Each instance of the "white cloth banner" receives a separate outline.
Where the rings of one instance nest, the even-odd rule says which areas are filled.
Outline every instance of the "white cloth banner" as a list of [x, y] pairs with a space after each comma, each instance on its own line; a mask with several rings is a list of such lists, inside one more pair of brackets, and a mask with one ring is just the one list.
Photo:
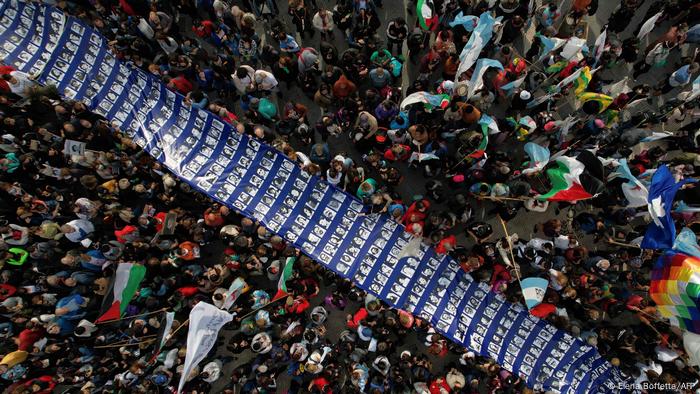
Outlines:
[[661, 11], [653, 16], [644, 23], [640, 29], [639, 34], [638, 32], [637, 38], [641, 40], [643, 38], [653, 30], [658, 19], [662, 16], [663, 12], [664, 11]]
[[195, 305], [192, 309], [189, 316], [189, 328], [187, 340], [186, 355], [184, 364], [178, 387], [178, 393], [181, 392], [193, 368], [203, 360], [215, 344], [220, 329], [233, 319], [230, 313], [223, 311], [208, 303], [201, 301]]
[[595, 58], [596, 64], [597, 64], [604, 51], [607, 37], [607, 28], [603, 33], [599, 35], [599, 36], [596, 40], [594, 45], [595, 49]]
[[605, 94], [612, 97], [616, 97], [623, 93], [631, 92], [631, 88], [629, 87], [629, 83], [630, 79], [627, 75], [626, 77], [616, 83], [603, 86], [602, 91]]

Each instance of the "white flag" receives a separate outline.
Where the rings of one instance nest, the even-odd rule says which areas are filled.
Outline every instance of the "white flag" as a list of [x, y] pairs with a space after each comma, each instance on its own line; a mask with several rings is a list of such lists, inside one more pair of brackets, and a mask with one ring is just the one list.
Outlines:
[[623, 93], [631, 92], [631, 88], [629, 87], [629, 83], [630, 79], [627, 75], [626, 77], [619, 81], [615, 83], [603, 86], [602, 91], [605, 94], [612, 97], [616, 97]]
[[213, 347], [217, 339], [218, 333], [223, 326], [232, 320], [232, 316], [230, 313], [223, 311], [208, 303], [201, 301], [191, 310], [189, 317], [189, 327], [187, 340], [186, 355], [184, 364], [178, 387], [178, 392], [181, 392], [193, 368], [202, 361]]
[[646, 21], [642, 26], [637, 36], [637, 38], [641, 40], [643, 38], [653, 30], [656, 22], [662, 15], [664, 11], [661, 11], [656, 14]]
[[562, 50], [561, 55], [565, 60], [570, 60], [579, 54], [583, 48], [586, 44], [586, 40], [576, 37], [571, 37], [564, 46]]
[[605, 44], [607, 37], [607, 28], [596, 40], [594, 45], [595, 49], [595, 58], [596, 64], [597, 64], [605, 48]]
[[683, 340], [684, 348], [688, 356], [688, 365], [693, 366], [700, 366], [700, 335], [692, 333], [688, 331], [683, 331]]

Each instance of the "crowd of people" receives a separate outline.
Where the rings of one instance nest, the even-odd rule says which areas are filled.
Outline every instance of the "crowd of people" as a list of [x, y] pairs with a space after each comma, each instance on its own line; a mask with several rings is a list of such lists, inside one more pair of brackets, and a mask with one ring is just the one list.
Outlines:
[[[381, 21], [379, 10], [392, 5], [378, 0], [305, 0], [191, 1], [99, 0], [90, 2], [60, 1], [55, 4], [101, 31], [120, 60], [158, 76], [190, 106], [209, 110], [245, 133], [274, 146], [309, 172], [363, 200], [369, 213], [386, 213], [441, 254], [449, 253], [474, 277], [514, 303], [523, 303], [518, 278], [541, 277], [550, 281], [543, 302], [530, 312], [588, 343], [635, 382], [698, 383], [696, 369], [689, 363], [678, 331], [662, 321], [647, 293], [655, 255], [633, 244], [644, 232], [646, 207], [630, 207], [612, 163], [626, 158], [635, 176], [669, 162], [678, 178], [693, 176], [698, 165], [700, 112], [691, 84], [700, 73], [700, 5], [690, 0], [653, 1], [637, 27], [629, 23], [646, 5], [644, 0], [622, 0], [605, 22], [606, 41], [585, 47], [566, 60], [560, 50], [546, 51], [551, 39], [588, 38], [590, 21], [599, 18], [597, 0], [574, 0], [569, 10], [557, 2], [433, 0], [433, 31], [423, 30], [414, 4], [404, 16]], [[322, 267], [253, 220], [239, 216], [174, 177], [119, 130], [81, 103], [61, 99], [54, 88], [38, 86], [29, 75], [2, 65], [0, 84], [0, 236], [0, 384], [9, 393], [174, 392], [183, 366], [187, 328], [180, 329], [193, 305], [202, 300], [221, 307], [230, 283], [241, 277], [248, 287], [231, 308], [235, 319], [221, 331], [218, 344], [187, 378], [185, 392], [329, 392], [510, 393], [531, 392], [524, 380], [489, 360], [447, 340], [421, 318], [393, 308]], [[542, 169], [533, 172], [522, 147], [528, 141], [586, 162], [585, 189], [594, 197], [577, 203], [541, 201], [535, 198], [554, 187]], [[461, 17], [486, 13], [502, 18], [480, 57], [498, 60], [504, 67], [485, 72], [482, 85], [468, 98], [470, 71], [458, 75], [460, 55], [474, 29], [467, 23], [450, 23]], [[147, 266], [146, 277], [120, 320], [95, 323], [117, 266], [126, 262]], [[578, 105], [570, 99], [576, 86], [557, 84], [583, 66], [597, 69], [585, 90], [612, 96]], [[271, 304], [284, 263], [295, 259], [287, 296]], [[154, 343], [164, 310], [176, 312], [172, 333], [161, 348]], [[493, 219], [527, 224], [528, 229], [499, 238]], [[403, 98], [417, 92], [443, 96], [447, 103], [420, 102], [402, 106]], [[652, 38], [636, 38], [643, 22], [660, 12]], [[688, 206], [700, 204], [699, 188], [689, 187], [678, 194]], [[86, 142], [84, 154], [65, 154], [65, 140]], [[683, 212], [677, 219], [694, 229], [696, 213]], [[480, 122], [488, 112], [495, 121], [487, 132]], [[644, 145], [661, 128], [671, 134]], [[628, 89], [618, 89], [622, 74]]]

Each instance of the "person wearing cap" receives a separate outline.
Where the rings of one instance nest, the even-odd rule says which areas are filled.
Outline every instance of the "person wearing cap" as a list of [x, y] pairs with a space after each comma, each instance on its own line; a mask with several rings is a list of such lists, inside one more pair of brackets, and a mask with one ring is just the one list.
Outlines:
[[514, 95], [510, 105], [510, 110], [516, 112], [520, 113], [526, 110], [527, 106], [532, 100], [531, 93], [526, 90], [521, 90], [518, 94]]

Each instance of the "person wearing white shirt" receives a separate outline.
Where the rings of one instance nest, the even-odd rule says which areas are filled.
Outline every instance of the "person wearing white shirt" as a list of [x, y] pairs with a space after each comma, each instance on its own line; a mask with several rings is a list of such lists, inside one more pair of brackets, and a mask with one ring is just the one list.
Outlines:
[[10, 88], [11, 92], [23, 98], [28, 98], [31, 90], [37, 84], [32, 80], [31, 80], [28, 74], [18, 71], [13, 71], [8, 74], [3, 75], [2, 78], [7, 81]]
[[256, 70], [254, 74], [254, 79], [257, 90], [261, 90], [267, 92], [272, 92], [278, 86], [278, 82], [272, 73], [264, 70]]
[[255, 70], [251, 67], [247, 65], [242, 65], [244, 66], [239, 67], [236, 72], [232, 75], [234, 84], [236, 88], [239, 93], [244, 94], [254, 90], [254, 82]]
[[88, 235], [94, 231], [94, 225], [90, 221], [82, 219], [77, 219], [69, 222], [61, 226], [61, 231], [67, 239], [73, 242], [77, 243], [87, 239]]
[[334, 24], [331, 12], [325, 9], [321, 9], [315, 14], [313, 18], [312, 23], [315, 28], [320, 31], [321, 36], [322, 40], [328, 40], [333, 37], [333, 32]]
[[28, 243], [29, 237], [29, 229], [25, 227], [14, 224], [10, 224], [5, 228], [0, 229], [0, 237], [7, 245], [16, 246], [22, 246]]
[[221, 377], [221, 373], [222, 363], [220, 360], [214, 360], [205, 365], [202, 370], [201, 377], [205, 382], [212, 383], [216, 381]]

